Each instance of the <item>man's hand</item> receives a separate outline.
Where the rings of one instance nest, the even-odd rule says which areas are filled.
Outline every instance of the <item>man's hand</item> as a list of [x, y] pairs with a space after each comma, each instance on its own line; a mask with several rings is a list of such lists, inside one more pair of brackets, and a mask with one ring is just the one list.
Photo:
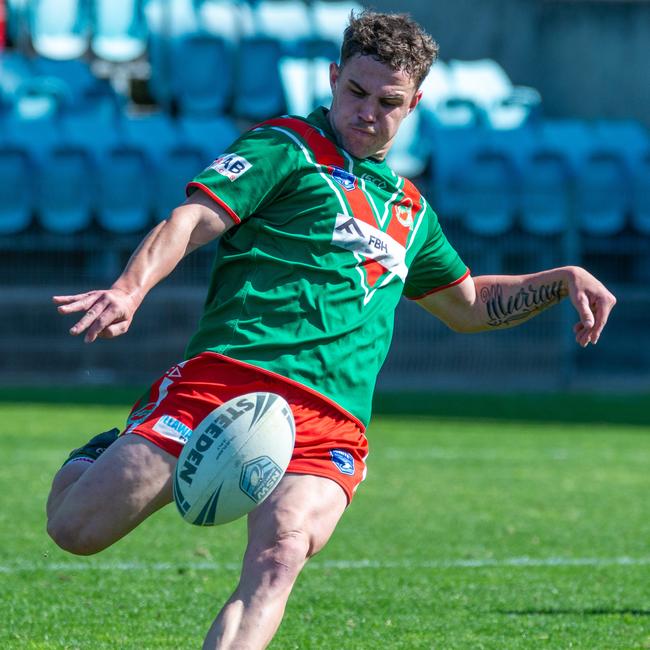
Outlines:
[[69, 330], [70, 334], [75, 336], [87, 332], [83, 340], [88, 344], [99, 338], [110, 339], [125, 333], [129, 328], [134, 315], [141, 301], [133, 295], [119, 288], [112, 288], [105, 290], [97, 290], [75, 295], [54, 296], [52, 300], [57, 306], [57, 311], [61, 314], [67, 314], [84, 311], [85, 315]]
[[599, 280], [580, 267], [570, 267], [569, 274], [569, 295], [572, 303], [579, 314], [580, 320], [573, 328], [578, 344], [585, 348], [589, 343], [596, 344], [607, 321], [610, 313], [616, 303], [616, 299]]

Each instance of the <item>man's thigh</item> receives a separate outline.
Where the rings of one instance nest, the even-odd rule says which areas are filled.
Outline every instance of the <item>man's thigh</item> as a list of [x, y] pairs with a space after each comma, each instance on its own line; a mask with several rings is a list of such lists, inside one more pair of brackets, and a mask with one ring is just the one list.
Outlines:
[[[50, 518], [49, 528], [65, 537], [75, 537], [81, 549], [87, 545], [87, 552], [95, 552], [112, 544], [133, 529], [151, 514], [172, 501], [172, 476], [177, 459], [141, 436], [126, 434], [119, 438], [68, 488], [62, 501]], [[71, 467], [75, 463], [62, 467], [61, 474]]]
[[340, 485], [332, 480], [320, 476], [296, 474], [286, 474], [275, 489], [263, 503], [250, 514], [248, 520], [249, 552], [255, 552], [273, 545], [287, 535], [300, 535], [307, 544], [307, 555], [311, 556], [320, 551], [329, 539], [347, 506], [346, 494]]

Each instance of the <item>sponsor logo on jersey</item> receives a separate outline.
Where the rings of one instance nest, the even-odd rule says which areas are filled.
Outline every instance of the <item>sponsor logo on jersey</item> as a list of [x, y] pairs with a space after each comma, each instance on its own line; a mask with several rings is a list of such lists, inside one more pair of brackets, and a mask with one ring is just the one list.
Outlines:
[[230, 181], [234, 181], [252, 167], [251, 163], [247, 161], [244, 157], [232, 153], [219, 156], [209, 167], [209, 169], [213, 169], [219, 173], [227, 177]]
[[332, 238], [332, 244], [351, 251], [377, 262], [388, 271], [393, 272], [405, 282], [408, 271], [405, 263], [406, 251], [405, 247], [388, 234], [371, 225], [352, 216], [339, 214], [337, 216]]
[[350, 173], [345, 170], [335, 166], [332, 166], [332, 176], [335, 181], [347, 191], [351, 191], [356, 188], [357, 180], [354, 174]]
[[355, 470], [354, 459], [352, 455], [348, 452], [340, 449], [332, 449], [330, 452], [331, 459], [333, 463], [342, 474], [349, 475], [353, 475]]
[[192, 429], [172, 416], [168, 415], [162, 415], [156, 422], [152, 428], [157, 432], [167, 438], [175, 440], [184, 445], [193, 433]]
[[361, 177], [365, 182], [369, 182], [373, 184], [377, 187], [381, 189], [387, 189], [387, 182], [368, 173], [364, 173]]

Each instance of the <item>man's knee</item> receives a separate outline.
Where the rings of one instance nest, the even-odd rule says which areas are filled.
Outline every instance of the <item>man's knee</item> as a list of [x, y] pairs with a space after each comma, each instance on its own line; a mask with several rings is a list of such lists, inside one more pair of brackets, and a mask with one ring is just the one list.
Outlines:
[[99, 552], [109, 546], [102, 538], [92, 524], [73, 522], [57, 516], [48, 517], [47, 528], [47, 533], [60, 548], [70, 553], [77, 555], [91, 555]]
[[246, 562], [251, 570], [263, 576], [263, 581], [268, 587], [281, 589], [291, 586], [309, 558], [312, 554], [312, 545], [309, 535], [305, 532], [296, 530], [278, 534], [268, 545], [258, 546], [254, 541], [247, 553]]

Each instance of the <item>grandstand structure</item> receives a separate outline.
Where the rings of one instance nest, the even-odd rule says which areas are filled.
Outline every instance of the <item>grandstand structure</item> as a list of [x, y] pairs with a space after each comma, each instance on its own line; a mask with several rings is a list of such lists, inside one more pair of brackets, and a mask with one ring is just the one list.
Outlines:
[[[350, 11], [362, 5], [340, 0], [5, 0], [0, 35], [0, 238], [3, 305], [0, 382], [115, 381], [145, 382], [181, 356], [183, 343], [197, 321], [214, 246], [195, 253], [145, 303], [128, 337], [84, 347], [65, 336], [66, 328], [49, 303], [50, 294], [84, 290], [111, 282], [142, 235], [184, 198], [184, 185], [251, 124], [281, 113], [303, 114], [329, 101], [328, 62], [337, 58], [341, 34]], [[467, 337], [448, 332], [410, 303], [399, 307], [394, 346], [379, 384], [385, 388], [494, 388], [495, 371], [504, 387], [556, 389], [597, 385], [642, 386], [650, 384], [650, 133], [636, 120], [546, 119], [543, 98], [534, 88], [513, 85], [501, 66], [492, 59], [438, 61], [425, 81], [423, 102], [405, 123], [389, 158], [395, 170], [416, 182], [440, 216], [444, 229], [475, 273], [524, 272], [567, 263], [585, 265], [622, 297], [598, 351], [586, 356], [572, 344], [570, 308], [555, 310], [518, 331]]]

